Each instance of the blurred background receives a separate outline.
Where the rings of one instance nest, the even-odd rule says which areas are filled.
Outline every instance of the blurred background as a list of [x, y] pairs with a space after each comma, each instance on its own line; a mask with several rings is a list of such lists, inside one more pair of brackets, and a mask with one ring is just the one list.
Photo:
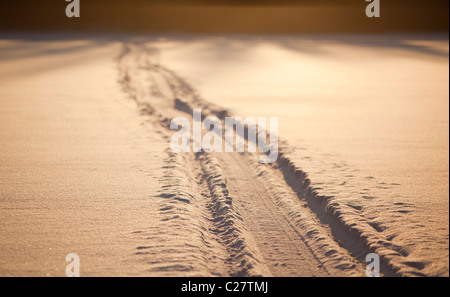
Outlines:
[[413, 33], [448, 32], [449, 0], [381, 0], [381, 18], [366, 18], [365, 9], [368, 4], [365, 0], [201, 0], [81, 0], [81, 18], [66, 18], [65, 9], [68, 3], [63, 0], [5, 0], [0, 5], [0, 30], [5, 31], [19, 30], [24, 31], [44, 30], [49, 31], [72, 31], [155, 33], [184, 33], [217, 34], [229, 33], [248, 34], [343, 33], [392, 33], [409, 32]]

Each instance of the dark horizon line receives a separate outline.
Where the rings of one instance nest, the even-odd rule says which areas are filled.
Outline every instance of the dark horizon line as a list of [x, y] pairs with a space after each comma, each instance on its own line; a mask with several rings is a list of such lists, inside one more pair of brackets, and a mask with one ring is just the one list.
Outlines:
[[[423, 33], [430, 32], [447, 33], [449, 29], [449, 0], [397, 0], [381, 1], [382, 17], [369, 19], [365, 14], [365, 8], [368, 2], [364, 0], [340, 0], [339, 5], [329, 5], [332, 0], [304, 0], [295, 6], [246, 6], [241, 4], [249, 1], [240, 2], [241, 6], [220, 6], [219, 3], [238, 3], [234, 0], [201, 0], [189, 1], [190, 7], [172, 5], [187, 1], [173, 0], [128, 0], [124, 6], [124, 0], [111, 0], [81, 1], [81, 18], [66, 18], [65, 9], [68, 3], [63, 0], [34, 1], [30, 0], [5, 1], [0, 10], [0, 30], [4, 31], [19, 30], [23, 31], [62, 30], [83, 32], [87, 31], [149, 33], [188, 33], [211, 34], [219, 33], [264, 34], [318, 33], [399, 33], [406, 32]], [[255, 0], [251, 3], [290, 3], [294, 0], [270, 1], [266, 0]], [[303, 6], [310, 2], [330, 3], [323, 6]], [[215, 5], [205, 6], [193, 5], [201, 3], [215, 3]], [[412, 6], [398, 7], [400, 3], [408, 3]], [[153, 6], [158, 3], [170, 3], [171, 5]], [[348, 7], [342, 3], [352, 3]]]

